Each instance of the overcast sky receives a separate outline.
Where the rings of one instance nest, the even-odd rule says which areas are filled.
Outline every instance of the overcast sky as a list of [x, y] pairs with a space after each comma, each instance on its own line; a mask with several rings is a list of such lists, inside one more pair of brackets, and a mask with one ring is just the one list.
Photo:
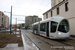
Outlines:
[[[10, 12], [11, 6], [12, 4], [12, 14], [21, 15], [26, 15], [24, 16], [12, 16], [13, 20], [12, 19], [12, 24], [16, 24], [15, 19], [16, 17], [18, 21], [16, 22], [18, 23], [24, 23], [25, 17], [26, 16], [32, 15], [36, 15], [40, 17], [41, 18], [43, 18], [43, 15], [42, 14], [51, 8], [51, 0], [0, 0], [0, 11], [5, 11]], [[5, 12], [3, 13], [10, 17], [10, 13], [7, 13]], [[22, 20], [22, 21], [21, 22], [21, 20]]]

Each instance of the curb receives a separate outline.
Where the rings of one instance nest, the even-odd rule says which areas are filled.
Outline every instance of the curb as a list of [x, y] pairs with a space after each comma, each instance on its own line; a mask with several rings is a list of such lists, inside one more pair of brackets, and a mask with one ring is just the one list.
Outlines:
[[25, 50], [25, 42], [24, 44], [25, 41], [23, 35], [24, 34], [21, 34], [23, 43], [24, 49]]
[[70, 38], [68, 39], [75, 40], [75, 38], [71, 37], [69, 37]]

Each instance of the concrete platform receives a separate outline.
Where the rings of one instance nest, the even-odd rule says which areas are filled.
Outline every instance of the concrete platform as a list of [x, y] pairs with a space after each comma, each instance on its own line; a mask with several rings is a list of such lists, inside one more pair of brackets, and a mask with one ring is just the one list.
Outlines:
[[0, 50], [24, 50], [24, 48], [22, 47], [9, 47], [11, 48], [8, 47], [6, 48], [0, 48]]
[[15, 43], [11, 44], [6, 45], [5, 49], [6, 48], [8, 48], [11, 47], [9, 48], [14, 47], [18, 47], [18, 43]]
[[71, 36], [70, 35], [69, 39], [75, 40], [75, 38]]

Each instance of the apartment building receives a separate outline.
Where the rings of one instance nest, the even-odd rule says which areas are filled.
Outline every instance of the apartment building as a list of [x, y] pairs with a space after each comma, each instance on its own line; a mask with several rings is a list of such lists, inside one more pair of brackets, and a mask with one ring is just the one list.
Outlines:
[[9, 18], [6, 14], [5, 16], [5, 20], [4, 24], [5, 22], [5, 27], [8, 28], [9, 28]]
[[9, 26], [9, 17], [2, 12], [0, 10], [0, 28], [3, 27], [4, 27], [8, 28]]
[[25, 27], [32, 28], [32, 24], [34, 23], [42, 20], [42, 18], [38, 18], [38, 16], [34, 16], [36, 15], [32, 16], [26, 16], [25, 19]]
[[44, 13], [43, 14], [44, 19], [45, 19], [55, 16], [60, 16], [64, 17], [68, 19], [70, 24], [70, 35], [75, 35], [75, 5], [74, 7], [75, 3], [75, 0], [65, 0], [63, 1], [62, 1], [53, 7], [49, 10]]

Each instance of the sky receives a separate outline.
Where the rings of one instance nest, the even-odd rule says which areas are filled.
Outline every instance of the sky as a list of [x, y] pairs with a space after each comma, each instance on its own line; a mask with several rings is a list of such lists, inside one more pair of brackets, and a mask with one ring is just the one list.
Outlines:
[[[12, 5], [12, 24], [16, 24], [16, 17], [17, 19], [17, 24], [21, 23], [25, 23], [25, 16], [29, 16], [32, 15], [30, 16], [36, 15], [41, 18], [43, 19], [43, 13], [50, 9], [51, 7], [51, 0], [0, 0], [0, 11], [1, 11], [5, 13], [4, 14], [8, 16], [9, 16], [10, 19], [10, 13], [6, 13], [9, 12], [10, 12], [11, 8]], [[7, 11], [5, 12], [4, 11]], [[16, 16], [17, 15], [19, 16]]]

